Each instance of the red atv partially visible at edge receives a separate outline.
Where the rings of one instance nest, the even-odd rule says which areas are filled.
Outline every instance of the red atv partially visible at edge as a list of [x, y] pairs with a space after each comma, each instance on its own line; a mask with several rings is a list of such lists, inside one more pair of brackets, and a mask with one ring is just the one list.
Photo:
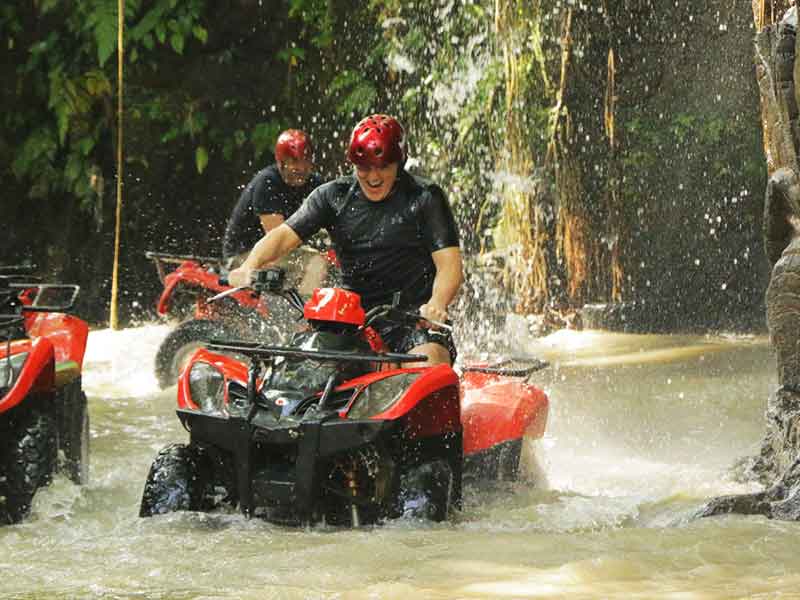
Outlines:
[[[145, 256], [153, 260], [164, 288], [157, 302], [157, 311], [160, 316], [179, 319], [179, 325], [169, 333], [160, 345], [155, 358], [155, 373], [159, 386], [163, 389], [175, 384], [181, 371], [194, 351], [210, 339], [271, 339], [279, 343], [292, 329], [293, 320], [287, 313], [285, 308], [267, 304], [265, 298], [248, 289], [238, 291], [227, 284], [221, 258], [173, 254], [147, 251]], [[230, 293], [224, 298], [209, 304], [208, 299], [223, 292]]]
[[29, 512], [37, 490], [49, 484], [56, 470], [63, 472], [76, 484], [88, 483], [89, 455], [89, 418], [87, 400], [82, 388], [82, 369], [89, 327], [82, 319], [64, 313], [72, 309], [79, 290], [77, 285], [56, 285], [39, 283], [30, 276], [30, 269], [17, 267], [0, 267], [0, 525], [20, 522]]

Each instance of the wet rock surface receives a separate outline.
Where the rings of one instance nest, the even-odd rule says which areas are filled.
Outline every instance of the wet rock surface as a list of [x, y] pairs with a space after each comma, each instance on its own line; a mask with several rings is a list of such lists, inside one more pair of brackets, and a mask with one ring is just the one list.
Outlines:
[[765, 250], [773, 266], [766, 294], [767, 318], [771, 344], [776, 354], [779, 388], [769, 397], [765, 416], [766, 430], [759, 455], [740, 462], [741, 477], [764, 484], [764, 492], [720, 497], [712, 500], [699, 511], [699, 516], [705, 517], [729, 513], [758, 514], [777, 519], [800, 520], [800, 184], [798, 161], [798, 112], [794, 71], [800, 67], [796, 60], [796, 14], [793, 8], [781, 23], [765, 28], [756, 38], [757, 73], [765, 117], [764, 124], [768, 163], [772, 173], [765, 193], [764, 227]]

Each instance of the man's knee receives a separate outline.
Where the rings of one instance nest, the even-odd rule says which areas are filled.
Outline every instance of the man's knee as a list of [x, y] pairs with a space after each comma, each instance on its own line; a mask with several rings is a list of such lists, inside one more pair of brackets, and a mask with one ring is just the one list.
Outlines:
[[443, 364], [451, 365], [451, 357], [448, 349], [440, 344], [436, 343], [427, 343], [410, 349], [409, 354], [417, 354], [427, 356], [427, 361], [423, 362], [407, 364], [403, 365], [409, 367], [428, 366]]
[[302, 269], [302, 273], [299, 286], [299, 292], [304, 295], [310, 295], [314, 289], [321, 287], [327, 274], [327, 262], [321, 254], [312, 249], [308, 249], [300, 254]]

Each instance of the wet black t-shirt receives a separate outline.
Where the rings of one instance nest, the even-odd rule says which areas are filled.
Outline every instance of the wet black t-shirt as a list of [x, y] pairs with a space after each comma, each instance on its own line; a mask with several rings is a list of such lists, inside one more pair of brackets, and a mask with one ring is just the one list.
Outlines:
[[229, 258], [250, 250], [265, 235], [259, 216], [269, 214], [280, 214], [286, 219], [299, 208], [303, 201], [322, 181], [317, 174], [312, 174], [305, 185], [298, 187], [289, 186], [285, 183], [278, 170], [277, 165], [273, 164], [257, 173], [243, 191], [235, 206], [227, 224], [223, 242], [223, 258]]
[[409, 307], [418, 307], [430, 299], [436, 270], [431, 254], [437, 250], [459, 246], [459, 238], [452, 212], [443, 191], [436, 185], [402, 171], [390, 196], [376, 203], [364, 197], [355, 176], [346, 176], [320, 186], [286, 222], [302, 240], [306, 240], [321, 228], [327, 229], [342, 267], [342, 279], [345, 286], [361, 295], [362, 303], [367, 309], [375, 305], [391, 303], [394, 292], [401, 291], [401, 305]]

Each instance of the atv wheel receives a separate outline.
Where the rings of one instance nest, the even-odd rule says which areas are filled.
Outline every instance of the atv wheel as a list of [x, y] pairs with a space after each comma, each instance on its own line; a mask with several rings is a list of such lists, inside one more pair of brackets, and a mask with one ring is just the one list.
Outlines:
[[519, 478], [521, 454], [523, 439], [516, 439], [499, 444], [487, 450], [465, 457], [464, 466], [464, 474], [468, 479], [481, 481], [515, 481]]
[[234, 337], [224, 325], [218, 322], [206, 320], [190, 320], [181, 324], [168, 334], [158, 349], [155, 360], [155, 374], [160, 388], [164, 389], [175, 384], [183, 368], [194, 351], [198, 348], [203, 347], [210, 339], [221, 339]]
[[453, 499], [453, 472], [446, 461], [441, 460], [415, 466], [401, 475], [401, 489], [400, 497], [401, 507], [401, 512], [404, 517], [418, 518], [436, 521], [443, 521], [448, 518]]
[[63, 409], [60, 426], [60, 442], [64, 455], [64, 463], [61, 468], [75, 484], [82, 485], [87, 484], [89, 480], [89, 451], [90, 437], [88, 405], [86, 396], [81, 387], [81, 379], [79, 378], [64, 387]]
[[206, 509], [211, 507], [209, 500], [213, 493], [213, 486], [211, 482], [211, 475], [207, 458], [201, 447], [193, 445], [173, 444], [161, 450], [152, 464], [145, 484], [140, 510], [140, 517], [146, 517], [178, 511], [190, 511]]
[[520, 461], [523, 441], [522, 438], [505, 443], [498, 451], [497, 478], [504, 481], [515, 481], [519, 478], [520, 468]]
[[40, 405], [28, 406], [35, 401], [30, 398], [27, 402], [13, 411], [0, 434], [0, 523], [15, 523], [20, 521], [29, 513], [34, 495], [39, 488], [48, 485], [51, 481], [57, 458], [57, 427], [55, 415]]

